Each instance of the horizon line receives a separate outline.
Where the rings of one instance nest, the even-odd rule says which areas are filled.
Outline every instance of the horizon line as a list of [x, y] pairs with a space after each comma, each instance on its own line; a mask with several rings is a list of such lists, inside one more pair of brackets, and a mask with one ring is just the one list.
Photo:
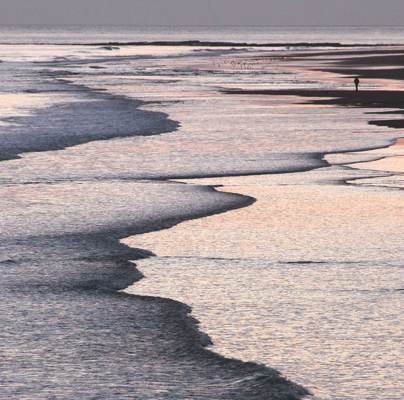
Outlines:
[[382, 28], [404, 28], [404, 24], [402, 25], [367, 24], [360, 24], [356, 25], [348, 24], [332, 24], [328, 25], [314, 24], [285, 24], [279, 25], [273, 24], [269, 25], [259, 24], [249, 24], [245, 25], [239, 24], [174, 24], [150, 24], [146, 25], [138, 24], [96, 24], [90, 23], [86, 24], [78, 23], [49, 23], [45, 24], [41, 23], [0, 23], [0, 26], [11, 27], [19, 26], [24, 27], [71, 27], [75, 26], [80, 27], [116, 27], [149, 28], [176, 28], [180, 27], [195, 28], [209, 27], [214, 28], [248, 27], [253, 28], [307, 28], [313, 27], [324, 28], [336, 27], [357, 28]]

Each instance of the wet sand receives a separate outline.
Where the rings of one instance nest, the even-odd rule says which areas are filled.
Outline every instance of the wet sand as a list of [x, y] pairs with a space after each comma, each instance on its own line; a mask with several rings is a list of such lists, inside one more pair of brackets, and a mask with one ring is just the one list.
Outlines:
[[[311, 69], [326, 72], [330, 72], [351, 78], [351, 76], [359, 76], [364, 81], [373, 79], [386, 80], [404, 80], [404, 51], [399, 49], [397, 54], [393, 54], [388, 50], [389, 54], [374, 49], [371, 53], [366, 51], [366, 57], [361, 57], [361, 52], [322, 53], [300, 54], [305, 60], [317, 61], [320, 65]], [[379, 108], [391, 108], [400, 109], [399, 114], [404, 114], [404, 90], [385, 90], [358, 90], [348, 90], [294, 89], [256, 90], [228, 89], [223, 92], [231, 95], [296, 96], [306, 98], [313, 104], [321, 104], [354, 107]], [[404, 128], [404, 119], [374, 121], [370, 118], [369, 123], [381, 126], [386, 126], [394, 128]], [[293, 61], [296, 55], [284, 56], [286, 62]], [[335, 54], [331, 60], [324, 57], [323, 62], [317, 58]], [[387, 66], [391, 68], [383, 68]]]
[[[281, 89], [279, 90], [228, 90], [224, 93], [239, 95], [257, 95], [280, 96], [297, 96], [305, 98], [311, 98], [310, 102], [313, 104], [337, 105], [344, 106], [374, 108], [393, 108], [404, 109], [404, 94], [402, 91], [386, 90], [361, 90], [358, 92], [351, 90], [323, 90]], [[404, 128], [404, 119], [387, 120], [370, 121], [369, 123], [381, 126], [385, 126], [397, 128]]]
[[400, 174], [404, 173], [404, 139], [398, 139], [393, 145], [389, 147], [384, 149], [374, 150], [367, 152], [362, 152], [361, 155], [369, 155], [377, 157], [375, 161], [362, 162], [358, 164], [348, 164], [350, 167], [355, 168], [366, 169], [375, 171], [379, 171], [392, 172], [396, 174]]
[[[400, 335], [397, 320], [399, 314], [401, 269], [386, 269], [382, 266], [387, 258], [393, 267], [403, 250], [401, 238], [404, 234], [401, 218], [403, 211], [402, 193], [383, 188], [383, 183], [377, 183], [377, 177], [385, 175], [376, 166], [379, 161], [318, 169], [304, 173], [186, 180], [188, 184], [216, 185], [218, 191], [236, 193], [256, 198], [256, 202], [251, 206], [223, 214], [186, 222], [166, 231], [156, 232], [126, 239], [126, 245], [150, 249], [157, 257], [139, 262], [138, 267], [146, 277], [127, 290], [132, 294], [168, 297], [192, 306], [192, 315], [201, 322], [201, 329], [212, 338], [214, 351], [224, 355], [271, 365], [283, 371], [290, 379], [305, 386], [319, 399], [369, 399], [377, 393], [392, 399], [399, 399], [397, 390], [389, 385], [389, 379], [403, 372], [395, 356], [400, 353]], [[384, 151], [385, 159], [391, 162], [402, 149], [402, 141]], [[394, 293], [394, 302], [383, 312], [376, 311], [385, 307], [386, 298], [383, 294]], [[378, 377], [380, 368], [388, 362], [390, 366], [384, 377]], [[359, 153], [361, 157], [376, 156], [375, 151]], [[384, 331], [389, 332], [389, 339], [379, 343]], [[357, 388], [353, 394], [352, 385]]]
[[[401, 269], [385, 270], [381, 265], [387, 261], [394, 266], [403, 250], [401, 238], [404, 234], [401, 218], [403, 211], [402, 193], [397, 190], [403, 170], [403, 140], [399, 139], [390, 146], [372, 150], [330, 154], [323, 156], [331, 167], [295, 174], [289, 174], [190, 180], [183, 182], [218, 186], [216, 190], [254, 197], [258, 201], [249, 207], [223, 214], [184, 223], [166, 232], [158, 232], [126, 239], [125, 243], [151, 250], [158, 256], [139, 265], [146, 278], [129, 289], [130, 293], [170, 297], [193, 306], [193, 316], [201, 320], [201, 328], [212, 337], [215, 350], [222, 354], [250, 359], [272, 365], [282, 370], [292, 379], [306, 386], [322, 399], [372, 398], [376, 395], [400, 400], [400, 389], [392, 381], [403, 372], [395, 357], [402, 352], [398, 346], [401, 334], [396, 330], [400, 299], [396, 296], [387, 314], [370, 316], [370, 307], [383, 309], [386, 299], [378, 293], [400, 293]], [[384, 108], [404, 109], [404, 96], [401, 90], [362, 90], [358, 94], [351, 90], [233, 90], [224, 91], [229, 95], [296, 96], [309, 99], [311, 103], [353, 107]], [[404, 120], [386, 120], [369, 123], [397, 128], [404, 128]], [[373, 298], [340, 296], [335, 293], [372, 293]], [[332, 285], [332, 295], [319, 293], [328, 285]], [[379, 376], [378, 368], [385, 368], [384, 364], [389, 366], [384, 376]], [[286, 317], [275, 306], [284, 307], [290, 317]], [[390, 340], [381, 339], [384, 330], [389, 333]], [[389, 78], [388, 71], [379, 73], [384, 80]], [[279, 292], [276, 285], [284, 285], [287, 290]], [[221, 270], [217, 269], [212, 260], [221, 263]], [[356, 393], [350, 392], [352, 385], [356, 387]], [[219, 285], [224, 279], [228, 286]], [[278, 296], [285, 296], [284, 304]], [[333, 332], [323, 333], [332, 327]], [[335, 295], [336, 303], [330, 300]]]

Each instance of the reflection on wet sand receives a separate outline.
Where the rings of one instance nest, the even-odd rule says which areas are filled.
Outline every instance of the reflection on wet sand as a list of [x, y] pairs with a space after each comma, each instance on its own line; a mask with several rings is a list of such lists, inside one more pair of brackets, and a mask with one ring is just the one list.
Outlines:
[[[358, 169], [358, 163], [352, 168], [334, 166], [304, 173], [194, 180], [187, 183], [219, 185], [217, 190], [244, 194], [258, 199], [252, 206], [223, 214], [183, 223], [169, 230], [134, 237], [124, 240], [131, 246], [145, 248], [155, 253], [157, 257], [137, 263], [146, 277], [128, 290], [132, 293], [171, 298], [192, 305], [194, 317], [200, 320], [202, 329], [212, 337], [215, 351], [225, 355], [265, 363], [280, 369], [295, 381], [305, 385], [321, 399], [370, 399], [377, 395], [399, 400], [401, 388], [397, 391], [394, 379], [404, 373], [404, 367], [397, 362], [402, 355], [399, 324], [402, 301], [400, 282], [404, 278], [398, 257], [403, 251], [404, 226], [401, 219], [404, 210], [401, 193], [377, 187], [372, 188], [348, 185], [342, 182], [367, 177], [371, 180], [383, 174]], [[379, 376], [382, 369], [386, 376]], [[395, 152], [396, 148], [385, 151]]]
[[375, 260], [380, 258], [381, 250], [390, 255], [402, 241], [394, 234], [402, 229], [400, 218], [403, 208], [401, 194], [365, 188], [358, 189], [332, 183], [363, 178], [373, 174], [353, 171], [342, 167], [332, 167], [304, 173], [190, 180], [186, 181], [200, 184], [223, 185], [216, 190], [243, 194], [257, 199], [255, 205], [228, 213], [184, 223], [168, 231], [152, 233], [132, 238], [128, 242], [132, 246], [149, 249], [159, 256], [185, 256], [239, 258], [248, 257], [264, 258], [269, 257], [275, 261], [341, 261], [348, 260], [352, 261]]
[[[404, 173], [404, 139], [401, 138], [396, 141], [394, 145], [382, 150], [376, 150], [362, 153], [378, 156], [379, 158], [378, 160], [360, 163], [359, 166], [362, 169], [366, 169], [378, 171], [385, 171], [397, 173]], [[358, 165], [353, 165], [353, 167], [358, 167]]]

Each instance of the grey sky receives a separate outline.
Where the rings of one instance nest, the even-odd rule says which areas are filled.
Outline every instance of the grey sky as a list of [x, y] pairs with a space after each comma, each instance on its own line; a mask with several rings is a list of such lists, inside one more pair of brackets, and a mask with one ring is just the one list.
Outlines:
[[404, 0], [0, 0], [0, 24], [108, 24], [149, 25], [399, 25], [404, 23]]

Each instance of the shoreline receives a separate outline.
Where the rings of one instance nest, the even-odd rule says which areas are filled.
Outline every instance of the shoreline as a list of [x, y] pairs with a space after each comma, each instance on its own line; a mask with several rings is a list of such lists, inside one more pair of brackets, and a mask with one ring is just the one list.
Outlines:
[[21, 42], [15, 42], [11, 43], [5, 42], [0, 42], [0, 45], [14, 45], [21, 46], [25, 45], [72, 46], [106, 46], [105, 50], [118, 50], [117, 46], [125, 47], [126, 46], [159, 46], [163, 47], [167, 46], [206, 47], [213, 47], [258, 48], [300, 47], [307, 48], [320, 48], [324, 47], [339, 48], [350, 48], [361, 47], [359, 48], [397, 47], [404, 46], [404, 43], [393, 43], [389, 44], [377, 43], [355, 43], [325, 42], [281, 42], [265, 43], [243, 42], [221, 41], [186, 40], [182, 41], [137, 41], [129, 42], [112, 41], [102, 42], [85, 42], [81, 43], [67, 42], [56, 43], [42, 42], [29, 43]]
[[[213, 195], [213, 191], [221, 194], [219, 206], [209, 208], [210, 212], [204, 211], [184, 213], [174, 218], [168, 218], [157, 222], [153, 225], [131, 226], [119, 227], [92, 232], [87, 235], [79, 234], [64, 239], [74, 241], [75, 250], [81, 247], [77, 244], [84, 238], [89, 240], [85, 243], [96, 244], [95, 255], [98, 247], [103, 248], [100, 258], [103, 262], [110, 261], [112, 266], [106, 275], [94, 281], [94, 277], [87, 277], [88, 281], [83, 280], [83, 287], [75, 286], [76, 290], [103, 297], [125, 299], [130, 303], [136, 298], [145, 302], [155, 301], [160, 304], [162, 309], [170, 313], [173, 317], [174, 321], [182, 330], [186, 331], [186, 341], [193, 355], [198, 355], [198, 361], [207, 359], [220, 366], [228, 367], [231, 374], [237, 368], [242, 369], [237, 371], [239, 379], [234, 384], [238, 390], [245, 390], [239, 396], [248, 395], [252, 399], [267, 399], [269, 390], [273, 389], [275, 381], [277, 390], [284, 391], [292, 398], [298, 398], [309, 394], [301, 386], [294, 384], [280, 376], [278, 372], [266, 366], [223, 357], [205, 348], [209, 341], [205, 334], [198, 329], [198, 323], [189, 315], [190, 309], [186, 304], [179, 303], [169, 299], [126, 295], [119, 292], [132, 279], [134, 283], [142, 279], [141, 274], [129, 261], [131, 257], [137, 255], [138, 260], [152, 255], [148, 251], [130, 248], [122, 243], [120, 238], [152, 232], [160, 232], [171, 228], [183, 222], [195, 220], [247, 207], [255, 203], [255, 198], [243, 196], [245, 195], [222, 192], [213, 185], [200, 185], [198, 190]], [[154, 180], [168, 183], [174, 179], [182, 179], [177, 177], [162, 179], [158, 177]], [[316, 170], [331, 164], [324, 159], [324, 164], [307, 170]], [[321, 160], [326, 153], [312, 153]], [[265, 172], [260, 175], [275, 175], [276, 173]], [[229, 202], [223, 203], [223, 196], [227, 196]], [[250, 173], [242, 176], [254, 176], [258, 174]], [[350, 153], [355, 150], [348, 150], [340, 153]], [[67, 290], [68, 286], [59, 288], [59, 290]], [[289, 171], [290, 172], [302, 172], [305, 170]], [[280, 171], [277, 175], [287, 173]], [[224, 389], [222, 395], [228, 394]], [[229, 173], [222, 177], [230, 177]], [[229, 199], [232, 195], [233, 203]], [[105, 260], [101, 257], [107, 255]], [[114, 276], [115, 280], [110, 276]]]

